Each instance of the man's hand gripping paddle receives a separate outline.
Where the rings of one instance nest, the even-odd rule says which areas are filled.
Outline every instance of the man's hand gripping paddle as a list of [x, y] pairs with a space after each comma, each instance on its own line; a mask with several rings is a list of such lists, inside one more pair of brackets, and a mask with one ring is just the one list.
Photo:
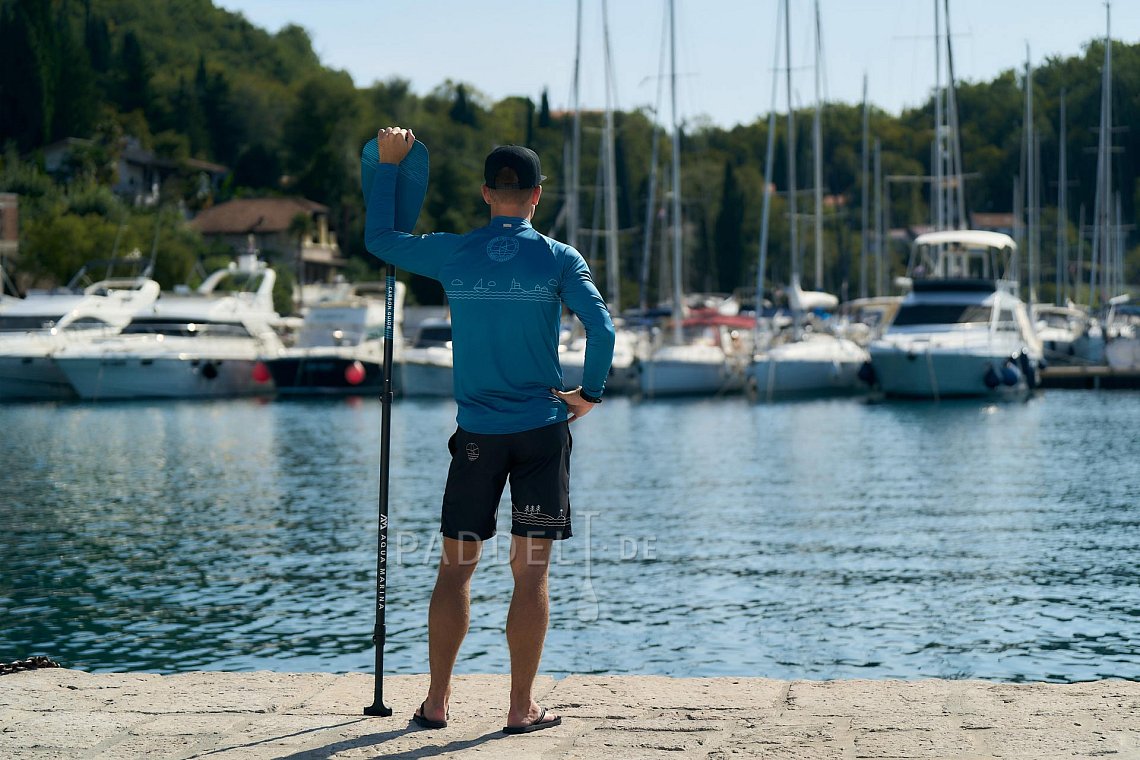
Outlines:
[[[391, 416], [393, 395], [392, 373], [394, 330], [395, 267], [389, 263], [386, 268], [386, 307], [383, 369], [384, 379], [382, 409], [377, 570], [376, 579], [376, 618], [373, 636], [375, 655], [374, 702], [363, 710], [365, 715], [387, 717], [394, 711], [383, 703], [383, 661], [386, 633], [385, 619], [389, 473]], [[429, 173], [429, 154], [423, 143], [416, 141], [398, 168], [395, 198], [395, 230], [409, 233], [414, 229], [426, 193]], [[361, 187], [367, 205], [379, 159], [377, 142], [374, 138], [364, 145], [361, 156]]]

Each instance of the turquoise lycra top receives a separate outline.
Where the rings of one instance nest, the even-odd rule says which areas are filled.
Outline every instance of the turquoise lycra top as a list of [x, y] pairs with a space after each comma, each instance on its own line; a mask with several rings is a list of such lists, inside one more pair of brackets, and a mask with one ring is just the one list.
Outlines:
[[450, 301], [453, 338], [453, 374], [459, 426], [472, 433], [497, 434], [525, 431], [566, 420], [567, 408], [550, 390], [563, 387], [557, 348], [562, 303], [577, 315], [586, 329], [586, 350], [582, 389], [591, 396], [602, 395], [613, 354], [614, 328], [606, 305], [594, 284], [586, 262], [576, 249], [537, 233], [525, 218], [495, 216], [488, 225], [464, 235], [441, 233], [418, 236], [393, 230], [397, 165], [381, 164], [377, 169], [368, 200], [365, 236], [366, 248], [377, 257], [400, 268], [440, 281]]

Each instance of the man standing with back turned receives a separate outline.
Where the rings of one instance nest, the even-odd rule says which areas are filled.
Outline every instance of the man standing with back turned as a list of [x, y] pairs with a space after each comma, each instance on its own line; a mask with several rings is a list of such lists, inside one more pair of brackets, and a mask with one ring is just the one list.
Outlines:
[[[416, 236], [393, 230], [397, 168], [416, 140], [410, 130], [393, 127], [378, 131], [379, 163], [367, 205], [366, 248], [383, 261], [442, 282], [450, 303], [453, 329], [454, 379], [458, 428], [447, 444], [452, 458], [442, 501], [442, 558], [429, 609], [430, 689], [412, 720], [424, 728], [446, 727], [453, 668], [470, 619], [470, 585], [484, 541], [494, 537], [498, 502], [509, 477], [512, 498], [511, 563], [514, 587], [506, 628], [511, 664], [511, 691], [505, 733], [523, 733], [559, 725], [562, 718], [550, 715], [531, 698], [549, 619], [547, 575], [553, 541], [570, 538], [569, 470], [572, 441], [568, 426], [600, 403], [613, 352], [614, 332], [609, 313], [580, 254], [573, 248], [537, 233], [529, 223], [542, 196], [540, 158], [527, 147], [501, 145], [486, 157], [482, 194], [492, 217], [488, 225], [462, 236], [442, 233]], [[571, 309], [586, 327], [587, 345], [582, 387], [563, 392], [557, 341], [562, 303]]]

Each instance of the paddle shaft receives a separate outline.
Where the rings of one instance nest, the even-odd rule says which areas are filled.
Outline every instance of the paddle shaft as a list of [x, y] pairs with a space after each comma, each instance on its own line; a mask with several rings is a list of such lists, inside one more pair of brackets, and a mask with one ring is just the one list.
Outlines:
[[396, 280], [394, 264], [386, 264], [385, 332], [383, 364], [384, 385], [381, 406], [382, 411], [378, 511], [379, 515], [376, 584], [376, 615], [373, 637], [375, 651], [374, 703], [364, 709], [364, 714], [385, 717], [392, 715], [392, 708], [385, 706], [383, 699], [383, 671], [386, 634], [386, 579], [388, 524], [389, 471], [391, 444], [391, 418], [393, 395], [392, 379]]

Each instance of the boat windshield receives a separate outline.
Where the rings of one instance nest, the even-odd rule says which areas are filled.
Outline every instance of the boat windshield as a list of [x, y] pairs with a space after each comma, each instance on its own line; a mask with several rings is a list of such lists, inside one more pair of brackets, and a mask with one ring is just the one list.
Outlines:
[[948, 324], [989, 324], [992, 313], [992, 307], [988, 305], [968, 304], [939, 304], [923, 303], [901, 305], [892, 326]]
[[214, 337], [251, 337], [250, 333], [241, 323], [198, 323], [176, 322], [165, 320], [157, 320], [135, 319], [123, 330], [123, 334], [155, 334], [175, 336], [195, 337], [207, 335]]
[[0, 331], [21, 331], [38, 330], [50, 328], [54, 326], [59, 317], [54, 318], [42, 315], [37, 316], [16, 316], [0, 317]]
[[452, 340], [452, 330], [450, 325], [444, 326], [430, 326], [421, 328], [417, 336], [414, 348], [423, 348], [445, 346]]

